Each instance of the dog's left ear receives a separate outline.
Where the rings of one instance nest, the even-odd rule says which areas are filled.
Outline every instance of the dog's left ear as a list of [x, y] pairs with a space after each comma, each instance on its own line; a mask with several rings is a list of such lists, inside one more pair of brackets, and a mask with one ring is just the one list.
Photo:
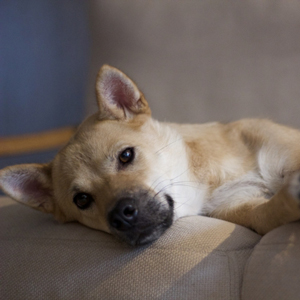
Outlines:
[[143, 95], [132, 80], [119, 70], [108, 65], [104, 65], [100, 70], [97, 77], [96, 86], [97, 99], [101, 118], [104, 119], [112, 119], [125, 120], [132, 119], [139, 114], [151, 114], [151, 111]]

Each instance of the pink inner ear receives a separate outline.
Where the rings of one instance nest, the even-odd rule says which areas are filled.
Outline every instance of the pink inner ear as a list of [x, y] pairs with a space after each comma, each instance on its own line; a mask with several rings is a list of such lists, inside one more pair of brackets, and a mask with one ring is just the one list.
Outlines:
[[104, 79], [103, 84], [104, 89], [102, 91], [104, 99], [108, 100], [110, 104], [115, 105], [120, 108], [129, 108], [133, 106], [138, 99], [138, 96], [133, 85], [128, 79], [124, 78], [117, 74], [112, 75], [114, 76], [108, 76]]
[[26, 180], [23, 185], [23, 193], [24, 193], [34, 198], [41, 198], [49, 196], [51, 192], [49, 188], [45, 187], [42, 183], [38, 181], [34, 178], [30, 178]]
[[11, 176], [10, 175], [9, 183], [10, 188], [12, 191], [12, 193], [17, 193], [23, 197], [24, 199], [29, 198], [36, 199], [40, 198], [44, 198], [50, 195], [51, 194], [51, 190], [43, 185], [43, 183], [39, 181], [36, 175], [37, 174], [25, 174], [22, 172], [18, 173]]

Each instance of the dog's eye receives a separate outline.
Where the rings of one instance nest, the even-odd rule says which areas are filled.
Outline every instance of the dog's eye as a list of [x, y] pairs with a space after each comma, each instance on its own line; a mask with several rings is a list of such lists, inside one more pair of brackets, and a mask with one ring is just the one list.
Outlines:
[[79, 193], [74, 196], [73, 201], [77, 206], [80, 209], [86, 209], [90, 206], [93, 201], [93, 197], [90, 195], [86, 193]]
[[126, 149], [122, 152], [121, 153], [119, 156], [119, 160], [122, 164], [126, 164], [132, 162], [132, 161], [134, 158], [134, 149], [132, 148], [128, 148]]

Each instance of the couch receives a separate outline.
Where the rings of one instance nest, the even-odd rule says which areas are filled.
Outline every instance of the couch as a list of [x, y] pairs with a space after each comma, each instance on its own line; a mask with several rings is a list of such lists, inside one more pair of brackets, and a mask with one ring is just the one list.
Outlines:
[[300, 291], [299, 279], [300, 273], [300, 222], [289, 224], [276, 229], [262, 237], [248, 229], [225, 221], [201, 216], [186, 217], [179, 220], [159, 239], [151, 244], [133, 248], [124, 244], [108, 234], [87, 228], [77, 223], [61, 224], [54, 220], [52, 216], [36, 211], [17, 203], [3, 196], [0, 200], [0, 249], [1, 299], [62, 299], [66, 300], [87, 299], [155, 299], [174, 300], [178, 299], [263, 300], [299, 299]]

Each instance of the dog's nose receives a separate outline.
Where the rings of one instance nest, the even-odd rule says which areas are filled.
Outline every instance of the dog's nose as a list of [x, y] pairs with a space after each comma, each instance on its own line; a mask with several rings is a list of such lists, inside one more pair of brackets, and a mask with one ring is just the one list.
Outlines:
[[120, 231], [126, 231], [132, 228], [134, 225], [137, 219], [138, 214], [138, 210], [134, 199], [128, 198], [123, 198], [118, 202], [114, 209], [110, 212], [109, 217], [109, 222], [111, 226]]

